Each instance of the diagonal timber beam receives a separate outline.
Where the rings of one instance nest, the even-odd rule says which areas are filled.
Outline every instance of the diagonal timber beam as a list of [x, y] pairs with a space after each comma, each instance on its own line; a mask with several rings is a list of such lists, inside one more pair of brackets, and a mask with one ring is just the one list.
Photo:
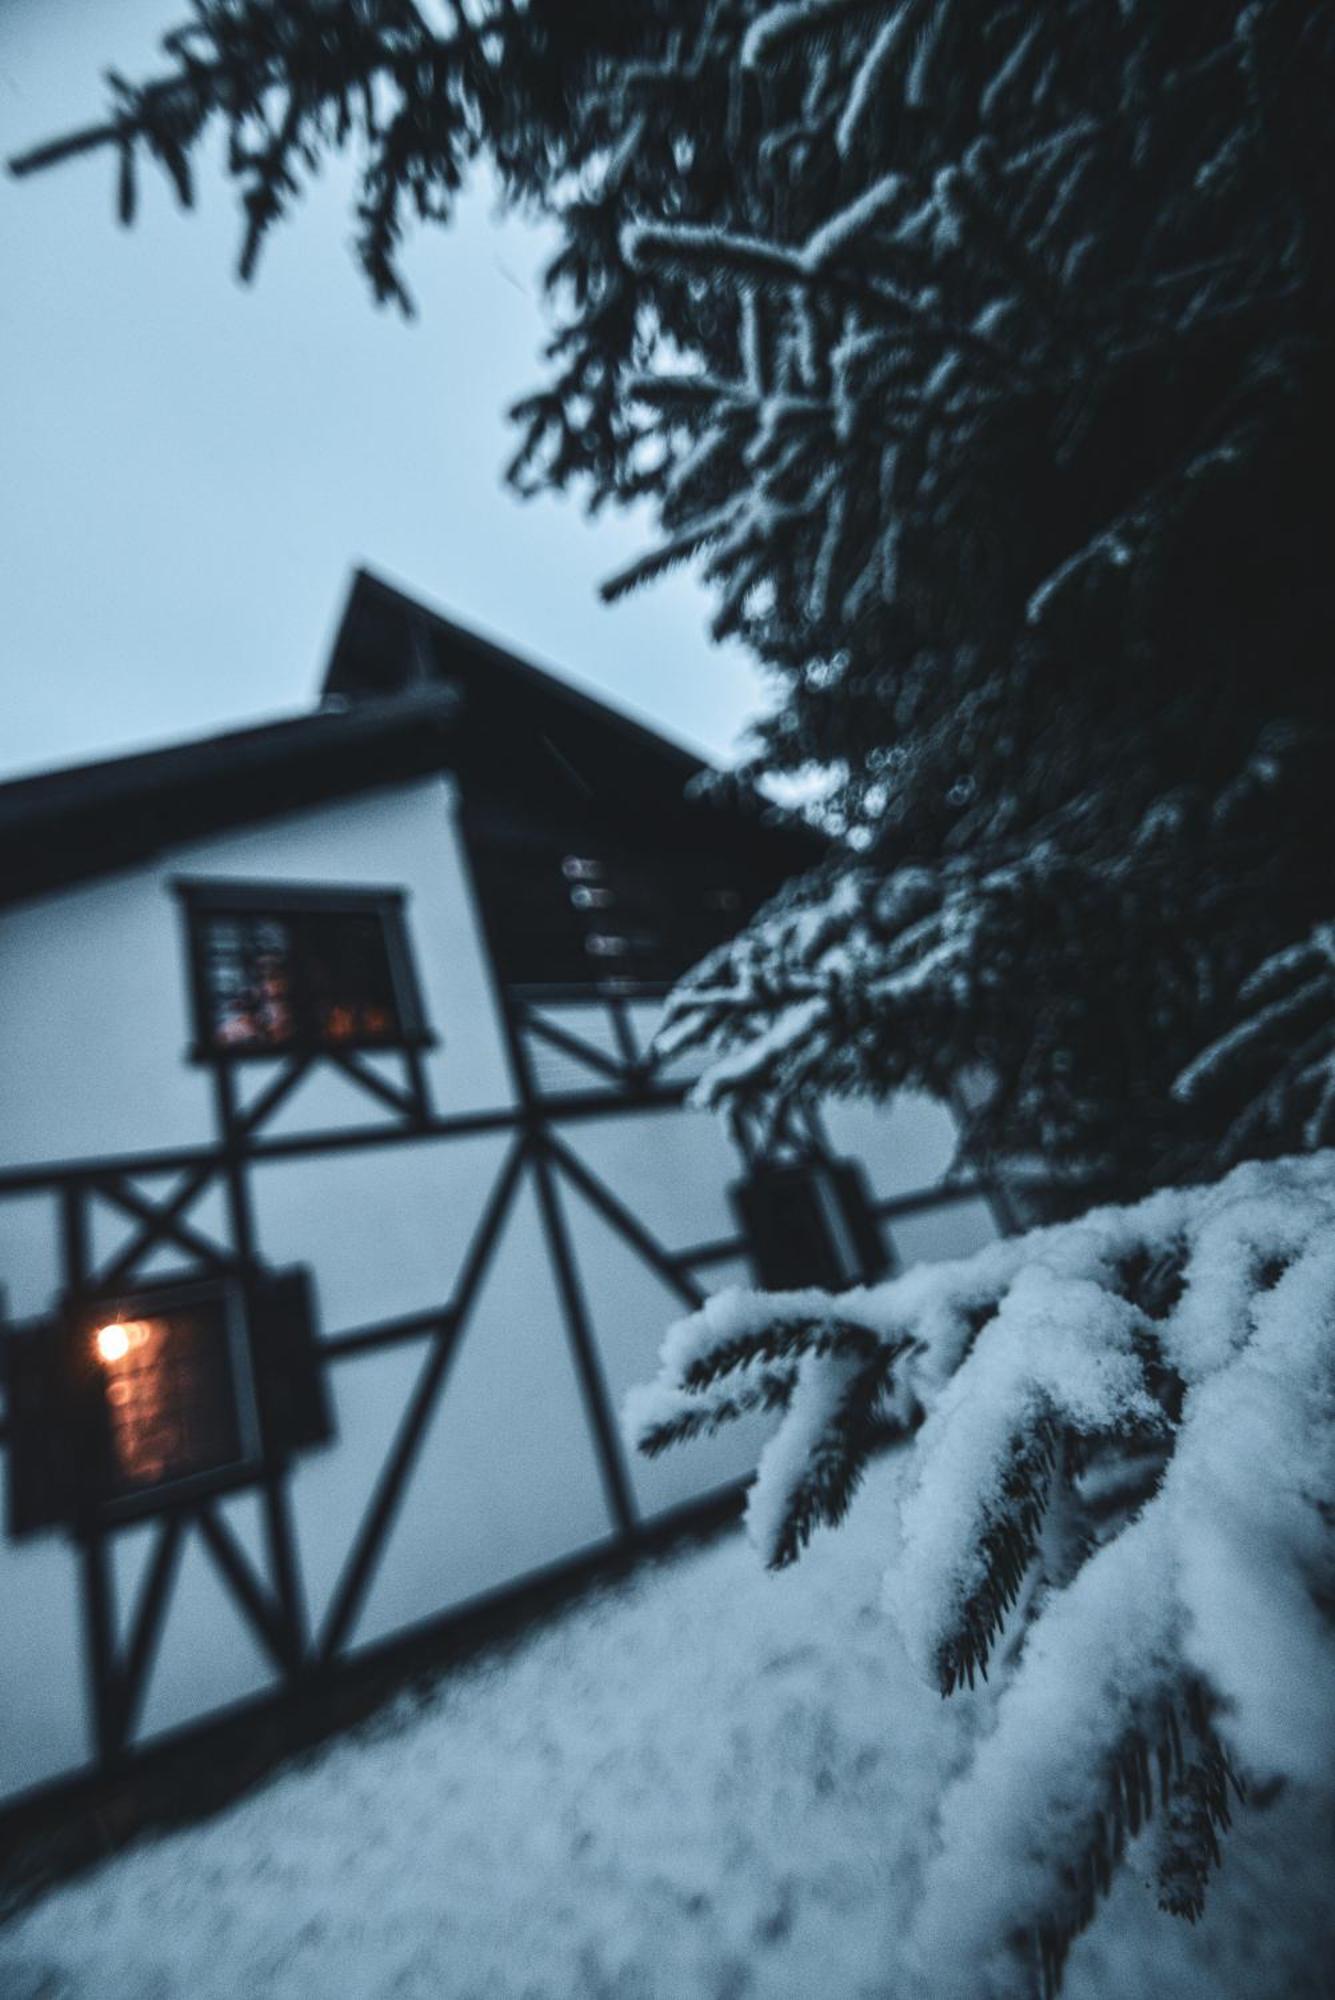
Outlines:
[[664, 1248], [599, 1178], [555, 1134], [547, 1133], [545, 1143], [553, 1161], [586, 1200], [693, 1311], [704, 1303], [707, 1294], [682, 1267], [681, 1262]]
[[566, 1224], [555, 1185], [549, 1133], [537, 1138], [531, 1159], [540, 1210], [589, 1424], [594, 1436], [600, 1472], [613, 1519], [623, 1540], [633, 1540], [639, 1525], [630, 1482]]
[[317, 1649], [320, 1661], [329, 1661], [343, 1645], [361, 1610], [450, 1366], [514, 1198], [528, 1147], [522, 1138], [513, 1143], [470, 1243], [451, 1304], [441, 1317], [435, 1339], [361, 1522], [355, 1543], [334, 1592]]
[[183, 1516], [174, 1513], [163, 1522], [137, 1603], [128, 1645], [114, 1676], [114, 1689], [111, 1706], [115, 1750], [124, 1748], [135, 1729], [146, 1693], [162, 1630], [168, 1598], [179, 1565], [184, 1535]]
[[280, 1602], [256, 1577], [250, 1563], [225, 1522], [209, 1506], [200, 1509], [196, 1517], [202, 1538], [221, 1575], [241, 1604], [271, 1658], [284, 1674], [292, 1674], [300, 1662], [294, 1655], [289, 1625]]
[[203, 1190], [203, 1184], [166, 1205], [158, 1205], [124, 1182], [108, 1180], [95, 1183], [95, 1194], [139, 1220], [144, 1226], [138, 1236], [119, 1254], [106, 1272], [94, 1282], [104, 1286], [128, 1275], [144, 1256], [164, 1242], [171, 1242], [210, 1269], [230, 1269], [234, 1261], [228, 1253], [182, 1219], [182, 1212]]

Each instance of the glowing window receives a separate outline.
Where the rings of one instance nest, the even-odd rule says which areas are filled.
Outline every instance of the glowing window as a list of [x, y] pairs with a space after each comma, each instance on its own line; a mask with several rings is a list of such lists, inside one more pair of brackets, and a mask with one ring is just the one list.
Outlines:
[[248, 1357], [237, 1300], [230, 1287], [194, 1288], [158, 1297], [102, 1315], [87, 1328], [88, 1361], [99, 1377], [105, 1420], [108, 1495], [113, 1498], [206, 1479], [251, 1466], [258, 1454], [258, 1432]]

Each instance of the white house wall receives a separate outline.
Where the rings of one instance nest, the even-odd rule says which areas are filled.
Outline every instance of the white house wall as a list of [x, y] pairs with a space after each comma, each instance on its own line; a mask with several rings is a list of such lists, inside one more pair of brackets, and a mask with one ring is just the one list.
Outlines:
[[[833, 1152], [860, 1161], [875, 1201], [882, 1203], [937, 1187], [953, 1165], [958, 1131], [951, 1111], [938, 1100], [904, 1090], [883, 1104], [864, 1099], [827, 1099], [820, 1105], [820, 1117]], [[917, 1262], [967, 1256], [997, 1236], [997, 1219], [986, 1200], [969, 1197], [930, 1212], [898, 1216], [883, 1225], [883, 1233], [899, 1269]], [[687, 1184], [679, 1196], [667, 1191], [678, 1181], [678, 1170], [656, 1151], [664, 1166], [655, 1173], [653, 1200], [716, 1200], [722, 1195], [717, 1171], [684, 1170], [679, 1177]], [[636, 1033], [644, 1046], [650, 1045], [663, 1011], [657, 1003], [639, 1003], [632, 1011]], [[704, 1061], [694, 1050], [664, 1073], [672, 1077], [695, 1077]], [[717, 1120], [703, 1121], [718, 1136], [714, 1156], [725, 1143]], [[723, 1180], [737, 1178], [736, 1156], [729, 1154], [734, 1164]], [[588, 1127], [578, 1136], [581, 1144], [592, 1143]], [[608, 1142], [615, 1157], [618, 1140], [609, 1132]], [[712, 1232], [701, 1229], [699, 1239]]]
[[265, 1162], [252, 1169], [251, 1186], [259, 1255], [272, 1267], [305, 1262], [314, 1271], [322, 1329], [330, 1335], [445, 1305], [451, 1297], [457, 1273], [510, 1142], [502, 1134], [426, 1140]]
[[70, 1544], [50, 1538], [16, 1545], [6, 1542], [0, 1555], [0, 1749], [0, 1799], [15, 1794], [84, 1765], [94, 1754], [86, 1700], [78, 1563]]
[[[171, 1601], [134, 1740], [142, 1744], [167, 1731], [181, 1729], [201, 1716], [280, 1686], [274, 1662], [260, 1644], [234, 1595], [227, 1589], [198, 1535], [186, 1537]], [[261, 1575], [264, 1549], [257, 1495], [240, 1492], [221, 1501], [217, 1508]]]
[[[0, 1078], [5, 1164], [25, 1167], [215, 1143], [217, 1136], [209, 1073], [186, 1060], [192, 1036], [184, 924], [172, 880], [184, 876], [404, 889], [409, 938], [427, 1020], [441, 1041], [424, 1059], [435, 1112], [444, 1116], [513, 1106], [506, 1051], [463, 861], [451, 785], [433, 778], [278, 819], [242, 833], [180, 847], [152, 864], [9, 911], [0, 920]], [[505, 1141], [488, 1138], [294, 1158], [252, 1170], [259, 1251], [269, 1262], [312, 1265], [326, 1332], [443, 1303]], [[80, 1559], [69, 1541], [54, 1535], [0, 1549], [0, 1798], [77, 1768], [91, 1757], [80, 1612]], [[295, 1529], [317, 1618], [373, 1484], [422, 1355], [422, 1345], [339, 1362], [329, 1369], [340, 1429], [334, 1446], [303, 1463], [292, 1484]], [[188, 1533], [135, 1740], [143, 1740], [275, 1685], [275, 1674], [194, 1532]], [[43, 1190], [0, 1200], [0, 1277], [10, 1315], [31, 1318], [49, 1309], [61, 1288], [58, 1199]], [[265, 1134], [385, 1124], [385, 1109], [334, 1075], [307, 1078]], [[132, 1604], [153, 1530], [147, 1526], [112, 1537], [118, 1604]], [[90, 1229], [95, 1263], [115, 1256], [135, 1226], [110, 1204], [95, 1204]], [[263, 1574], [256, 1497], [239, 1494], [218, 1509]], [[225, 1243], [224, 1191], [215, 1182], [188, 1211], [191, 1225]], [[417, 1604], [400, 1592], [401, 1623], [448, 1602], [451, 1584], [419, 1576]], [[557, 1450], [597, 1481], [582, 1418]], [[143, 1277], [185, 1267], [183, 1253], [167, 1247], [140, 1266]], [[244, 1065], [243, 1092], [253, 1098], [273, 1066]], [[139, 1180], [141, 1192], [161, 1198], [175, 1183], [172, 1175]], [[571, 1518], [566, 1545], [590, 1539], [589, 1518]], [[559, 1326], [541, 1332], [568, 1371]], [[504, 1561], [493, 1562], [485, 1583], [505, 1581]], [[520, 1257], [539, 1256], [532, 1231]]]

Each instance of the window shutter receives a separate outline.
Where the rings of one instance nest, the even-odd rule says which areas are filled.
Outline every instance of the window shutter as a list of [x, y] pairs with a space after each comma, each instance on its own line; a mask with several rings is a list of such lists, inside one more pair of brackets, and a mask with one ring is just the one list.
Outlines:
[[79, 1448], [78, 1404], [69, 1372], [67, 1344], [61, 1324], [52, 1322], [21, 1331], [9, 1331], [0, 1342], [7, 1392], [8, 1457], [7, 1526], [10, 1537], [21, 1538], [74, 1522], [80, 1514], [84, 1485], [79, 1472], [87, 1457]]
[[859, 1282], [870, 1282], [890, 1274], [894, 1268], [894, 1259], [888, 1250], [873, 1207], [864, 1171], [857, 1160], [832, 1161], [828, 1168], [836, 1197], [841, 1204], [859, 1264]]
[[730, 1198], [747, 1239], [756, 1282], [767, 1290], [786, 1290], [814, 1286], [838, 1290], [883, 1276], [889, 1263], [860, 1167], [852, 1160], [759, 1167], [730, 1189]]
[[279, 1457], [328, 1442], [335, 1434], [323, 1362], [316, 1336], [316, 1316], [311, 1273], [303, 1266], [263, 1276], [253, 1296], [252, 1349], [266, 1441], [270, 1450]]

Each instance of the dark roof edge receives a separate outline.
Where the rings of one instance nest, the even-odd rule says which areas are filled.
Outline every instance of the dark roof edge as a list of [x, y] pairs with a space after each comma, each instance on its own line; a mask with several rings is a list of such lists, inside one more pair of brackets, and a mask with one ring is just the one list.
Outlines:
[[[141, 863], [164, 848], [448, 766], [460, 703], [450, 687], [439, 685], [388, 699], [326, 706], [312, 713], [12, 781], [0, 787], [0, 904], [8, 904]], [[374, 761], [363, 755], [373, 745]]]

